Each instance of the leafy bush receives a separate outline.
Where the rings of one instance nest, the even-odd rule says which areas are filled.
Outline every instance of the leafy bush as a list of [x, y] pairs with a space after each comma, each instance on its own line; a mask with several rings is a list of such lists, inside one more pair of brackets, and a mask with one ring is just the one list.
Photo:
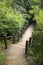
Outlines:
[[39, 33], [41, 32], [36, 30], [33, 34], [33, 39], [32, 44], [30, 50], [32, 50], [33, 54], [32, 60], [33, 59], [36, 63], [40, 63], [38, 64], [41, 65], [43, 62], [43, 32], [41, 33]]
[[[36, 28], [34, 29], [33, 33], [33, 37], [32, 44], [29, 51], [33, 52], [32, 53], [32, 56], [31, 56], [34, 61], [39, 65], [43, 65], [43, 11], [40, 10], [39, 15], [38, 17], [38, 14], [35, 18], [37, 22]], [[30, 54], [31, 54], [31, 53], [30, 52]]]
[[[23, 27], [25, 22], [25, 20], [22, 15], [23, 14], [20, 14], [17, 10], [13, 9], [12, 8], [8, 3], [9, 7], [7, 7], [7, 3], [6, 5], [7, 1], [2, 1], [1, 3], [0, 1], [0, 35], [8, 35], [6, 36], [10, 35], [15, 34], [15, 37], [18, 38], [19, 33], [20, 35], [20, 31]], [[11, 0], [8, 1], [10, 3], [9, 1]]]
[[0, 65], [5, 65], [5, 59], [4, 55], [2, 51], [0, 51]]

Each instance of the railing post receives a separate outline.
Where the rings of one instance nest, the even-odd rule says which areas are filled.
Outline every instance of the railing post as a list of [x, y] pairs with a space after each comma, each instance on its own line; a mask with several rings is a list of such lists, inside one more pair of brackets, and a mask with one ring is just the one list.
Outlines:
[[19, 43], [20, 36], [18, 34], [18, 41]]
[[26, 43], [25, 54], [27, 54], [28, 46], [28, 41], [26, 41]]
[[5, 49], [7, 49], [7, 42], [6, 35], [4, 35], [4, 39], [5, 45]]
[[13, 43], [15, 43], [14, 34], [13, 35]]
[[30, 37], [29, 40], [29, 49], [31, 44], [32, 38], [32, 37]]

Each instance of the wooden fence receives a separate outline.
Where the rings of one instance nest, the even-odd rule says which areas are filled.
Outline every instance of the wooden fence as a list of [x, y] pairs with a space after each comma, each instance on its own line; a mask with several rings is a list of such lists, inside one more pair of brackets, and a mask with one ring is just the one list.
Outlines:
[[30, 48], [32, 41], [32, 37], [30, 37], [29, 40], [26, 40], [25, 52], [25, 54], [28, 54], [28, 48]]
[[[0, 36], [0, 39], [3, 40], [4, 40], [5, 48], [6, 50], [8, 46], [8, 44], [7, 40], [14, 39], [12, 40], [14, 44], [15, 43], [15, 39], [13, 38], [15, 38], [15, 34], [11, 35], [13, 36], [9, 36], [3, 35], [5, 36]], [[21, 32], [18, 37], [18, 42], [19, 40], [22, 36], [27, 28], [28, 28], [29, 24], [28, 23], [24, 25], [21, 31]], [[26, 43], [27, 43], [27, 42], [26, 41]]]
[[7, 41], [12, 39], [13, 44], [15, 42], [14, 35], [10, 36], [3, 35], [5, 36], [0, 36], [0, 40], [4, 40], [5, 48], [6, 50], [8, 46], [8, 42]]

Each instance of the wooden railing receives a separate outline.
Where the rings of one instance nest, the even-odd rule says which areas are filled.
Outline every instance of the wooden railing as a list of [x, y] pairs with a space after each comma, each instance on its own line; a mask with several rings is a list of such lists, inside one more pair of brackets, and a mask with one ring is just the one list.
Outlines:
[[25, 52], [25, 54], [28, 54], [28, 48], [30, 48], [32, 41], [32, 37], [30, 37], [29, 40], [26, 40]]
[[0, 36], [0, 40], [4, 40], [5, 48], [6, 50], [8, 46], [8, 42], [7, 41], [12, 39], [12, 43], [16, 42], [15, 41], [14, 36], [15, 35], [9, 36], [3, 35], [5, 36]]
[[[13, 39], [13, 43], [15, 43], [15, 34], [14, 34], [10, 36], [3, 35], [5, 36], [0, 36], [0, 39], [4, 40], [5, 45], [5, 49], [7, 49], [8, 45], [7, 39], [8, 40]], [[18, 37], [18, 42], [19, 40], [22, 36], [27, 28], [28, 28], [29, 24], [28, 23], [24, 25], [21, 31], [21, 32]], [[27, 42], [26, 41], [26, 43], [27, 43]]]

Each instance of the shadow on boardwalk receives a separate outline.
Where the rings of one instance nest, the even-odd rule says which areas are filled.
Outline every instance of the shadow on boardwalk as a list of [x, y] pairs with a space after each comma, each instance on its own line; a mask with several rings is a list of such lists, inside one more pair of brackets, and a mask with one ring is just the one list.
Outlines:
[[25, 46], [26, 40], [30, 40], [29, 39], [32, 35], [33, 27], [34, 26], [30, 25], [23, 35], [22, 38], [23, 39], [20, 39], [19, 43], [15, 44], [10, 44], [10, 45], [7, 50], [4, 50], [5, 58], [6, 56], [6, 61], [5, 65], [30, 65], [30, 62], [26, 59], [25, 52]]

